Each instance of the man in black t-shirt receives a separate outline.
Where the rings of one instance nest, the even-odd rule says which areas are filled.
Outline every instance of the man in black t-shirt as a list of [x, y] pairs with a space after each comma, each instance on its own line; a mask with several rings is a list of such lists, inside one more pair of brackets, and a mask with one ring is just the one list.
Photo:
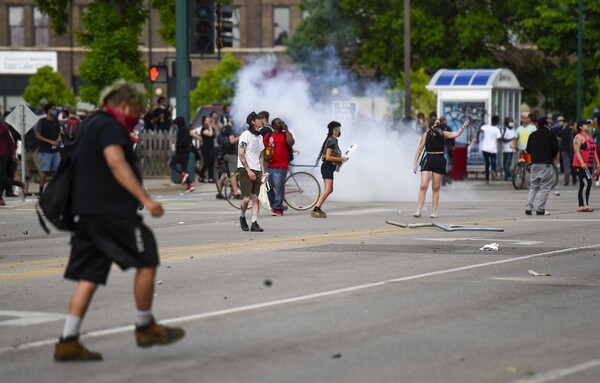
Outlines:
[[120, 80], [101, 92], [99, 104], [101, 108], [98, 112], [83, 121], [73, 153], [74, 180], [72, 188], [72, 207], [76, 217], [74, 231], [71, 241], [72, 249], [64, 277], [78, 282], [69, 305], [69, 311], [59, 342], [55, 344], [54, 361], [69, 361], [102, 360], [100, 353], [88, 351], [79, 341], [79, 328], [98, 284], [105, 284], [113, 261], [123, 269], [133, 267], [137, 269], [134, 282], [134, 295], [137, 310], [135, 336], [138, 347], [147, 347], [175, 342], [185, 336], [181, 328], [172, 328], [157, 324], [152, 315], [152, 301], [154, 293], [154, 280], [159, 261], [156, 241], [152, 232], [142, 221], [142, 217], [136, 213], [141, 202], [154, 218], [163, 215], [162, 205], [150, 197], [141, 183], [141, 175], [137, 166], [130, 135], [144, 109], [146, 93], [143, 85]]
[[61, 160], [58, 147], [62, 146], [61, 128], [58, 119], [58, 111], [53, 103], [49, 103], [44, 106], [44, 110], [46, 114], [45, 118], [40, 119], [34, 128], [35, 130], [35, 135], [39, 142], [38, 151], [38, 156], [42, 172], [40, 176], [39, 189], [39, 193], [43, 193], [46, 177], [58, 169]]
[[171, 113], [168, 108], [165, 97], [160, 97], [157, 101], [158, 105], [156, 109], [154, 110], [152, 122], [154, 123], [157, 131], [169, 131], [172, 124], [172, 117]]

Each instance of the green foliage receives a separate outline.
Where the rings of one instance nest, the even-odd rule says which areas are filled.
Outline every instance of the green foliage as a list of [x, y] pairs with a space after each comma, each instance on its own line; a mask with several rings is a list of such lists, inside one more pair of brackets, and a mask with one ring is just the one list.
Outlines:
[[236, 80], [235, 75], [241, 66], [241, 62], [234, 58], [232, 54], [228, 52], [223, 57], [219, 64], [213, 68], [205, 70], [203, 75], [199, 80], [197, 86], [190, 94], [191, 111], [196, 110], [199, 106], [211, 104], [222, 104], [231, 103], [235, 94]]
[[154, 8], [158, 11], [161, 27], [159, 30], [159, 34], [163, 40], [165, 40], [169, 45], [176, 46], [176, 31], [175, 0], [150, 0], [150, 2]]
[[48, 15], [50, 20], [52, 30], [59, 36], [63, 35], [67, 30], [68, 23], [64, 21], [69, 19], [69, 15], [68, 11], [71, 5], [71, 0], [36, 0], [37, 5], [40, 11]]
[[92, 2], [82, 16], [85, 34], [79, 34], [79, 40], [91, 50], [85, 53], [85, 60], [80, 70], [83, 83], [80, 94], [82, 100], [89, 103], [96, 104], [101, 90], [115, 80], [124, 79], [139, 82], [147, 82], [146, 68], [138, 48], [138, 39], [141, 33], [142, 26], [146, 19], [148, 14], [147, 10], [143, 9], [141, 0], [112, 0]]
[[[436, 97], [435, 93], [428, 90], [424, 87], [430, 83], [430, 76], [425, 71], [423, 67], [415, 71], [411, 71], [411, 84], [410, 88], [411, 92], [411, 105], [412, 115], [415, 115], [419, 112], [423, 112], [426, 116], [431, 112], [436, 110]], [[404, 74], [402, 73], [397, 82], [397, 86], [399, 90], [404, 90]], [[398, 111], [397, 114], [402, 115], [404, 111]]]
[[36, 73], [29, 79], [29, 83], [22, 96], [25, 101], [31, 106], [42, 106], [47, 103], [52, 103], [56, 105], [67, 104], [76, 105], [76, 98], [72, 91], [69, 90], [66, 83], [58, 72], [54, 72], [51, 66], [45, 66], [38, 69]]

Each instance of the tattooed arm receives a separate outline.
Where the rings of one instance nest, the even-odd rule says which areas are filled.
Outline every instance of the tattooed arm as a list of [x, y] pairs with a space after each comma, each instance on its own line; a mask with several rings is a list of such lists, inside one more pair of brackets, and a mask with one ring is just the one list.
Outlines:
[[250, 180], [254, 181], [256, 179], [256, 175], [254, 173], [250, 168], [247, 162], [245, 154], [247, 147], [247, 142], [242, 141], [239, 145], [239, 151], [238, 155], [241, 163], [246, 170], [250, 179]]

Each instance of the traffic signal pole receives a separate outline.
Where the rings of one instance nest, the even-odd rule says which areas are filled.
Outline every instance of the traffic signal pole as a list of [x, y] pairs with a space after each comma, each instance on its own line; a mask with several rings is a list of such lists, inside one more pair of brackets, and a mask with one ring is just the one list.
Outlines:
[[190, 80], [189, 49], [188, 39], [189, 39], [188, 31], [187, 0], [176, 0], [176, 90], [176, 111], [177, 117], [183, 116], [188, 124], [191, 123], [189, 87]]

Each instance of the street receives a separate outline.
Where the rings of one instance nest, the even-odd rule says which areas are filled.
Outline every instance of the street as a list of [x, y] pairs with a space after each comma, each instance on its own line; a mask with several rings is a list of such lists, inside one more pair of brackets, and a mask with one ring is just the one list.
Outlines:
[[[413, 218], [418, 190], [409, 202], [335, 201], [336, 191], [323, 207], [327, 219], [313, 219], [308, 211], [287, 211], [279, 218], [262, 211], [258, 220], [265, 233], [242, 232], [238, 225], [239, 212], [215, 197], [214, 185], [199, 185], [195, 193], [183, 194], [180, 186], [164, 186], [166, 181], [155, 181], [149, 191], [164, 204], [166, 214], [156, 220], [143, 211], [146, 223], [155, 231], [161, 255], [153, 310], [158, 322], [184, 327], [187, 337], [172, 346], [137, 349], [133, 334], [135, 314], [132, 292], [133, 271], [113, 268], [106, 287], [99, 288], [83, 324], [82, 342], [88, 348], [103, 354], [103, 362], [55, 363], [52, 359], [53, 347], [61, 331], [74, 283], [62, 278], [69, 251], [69, 234], [52, 229], [48, 236], [39, 227], [33, 200], [8, 199], [0, 214], [0, 375], [3, 382], [506, 382], [595, 382], [600, 371], [599, 329], [600, 247], [596, 227], [600, 222], [598, 212], [578, 213], [576, 187], [559, 185], [551, 194], [546, 208], [550, 216], [524, 215], [527, 190], [516, 190], [506, 181], [466, 180], [442, 188], [438, 219], [431, 219], [430, 191], [425, 206], [429, 209], [419, 218]], [[504, 229], [499, 231], [444, 231], [438, 228], [402, 228], [385, 223], [442, 223]], [[600, 188], [592, 189], [591, 205], [599, 208]], [[498, 243], [498, 251], [479, 250], [485, 245]]]

